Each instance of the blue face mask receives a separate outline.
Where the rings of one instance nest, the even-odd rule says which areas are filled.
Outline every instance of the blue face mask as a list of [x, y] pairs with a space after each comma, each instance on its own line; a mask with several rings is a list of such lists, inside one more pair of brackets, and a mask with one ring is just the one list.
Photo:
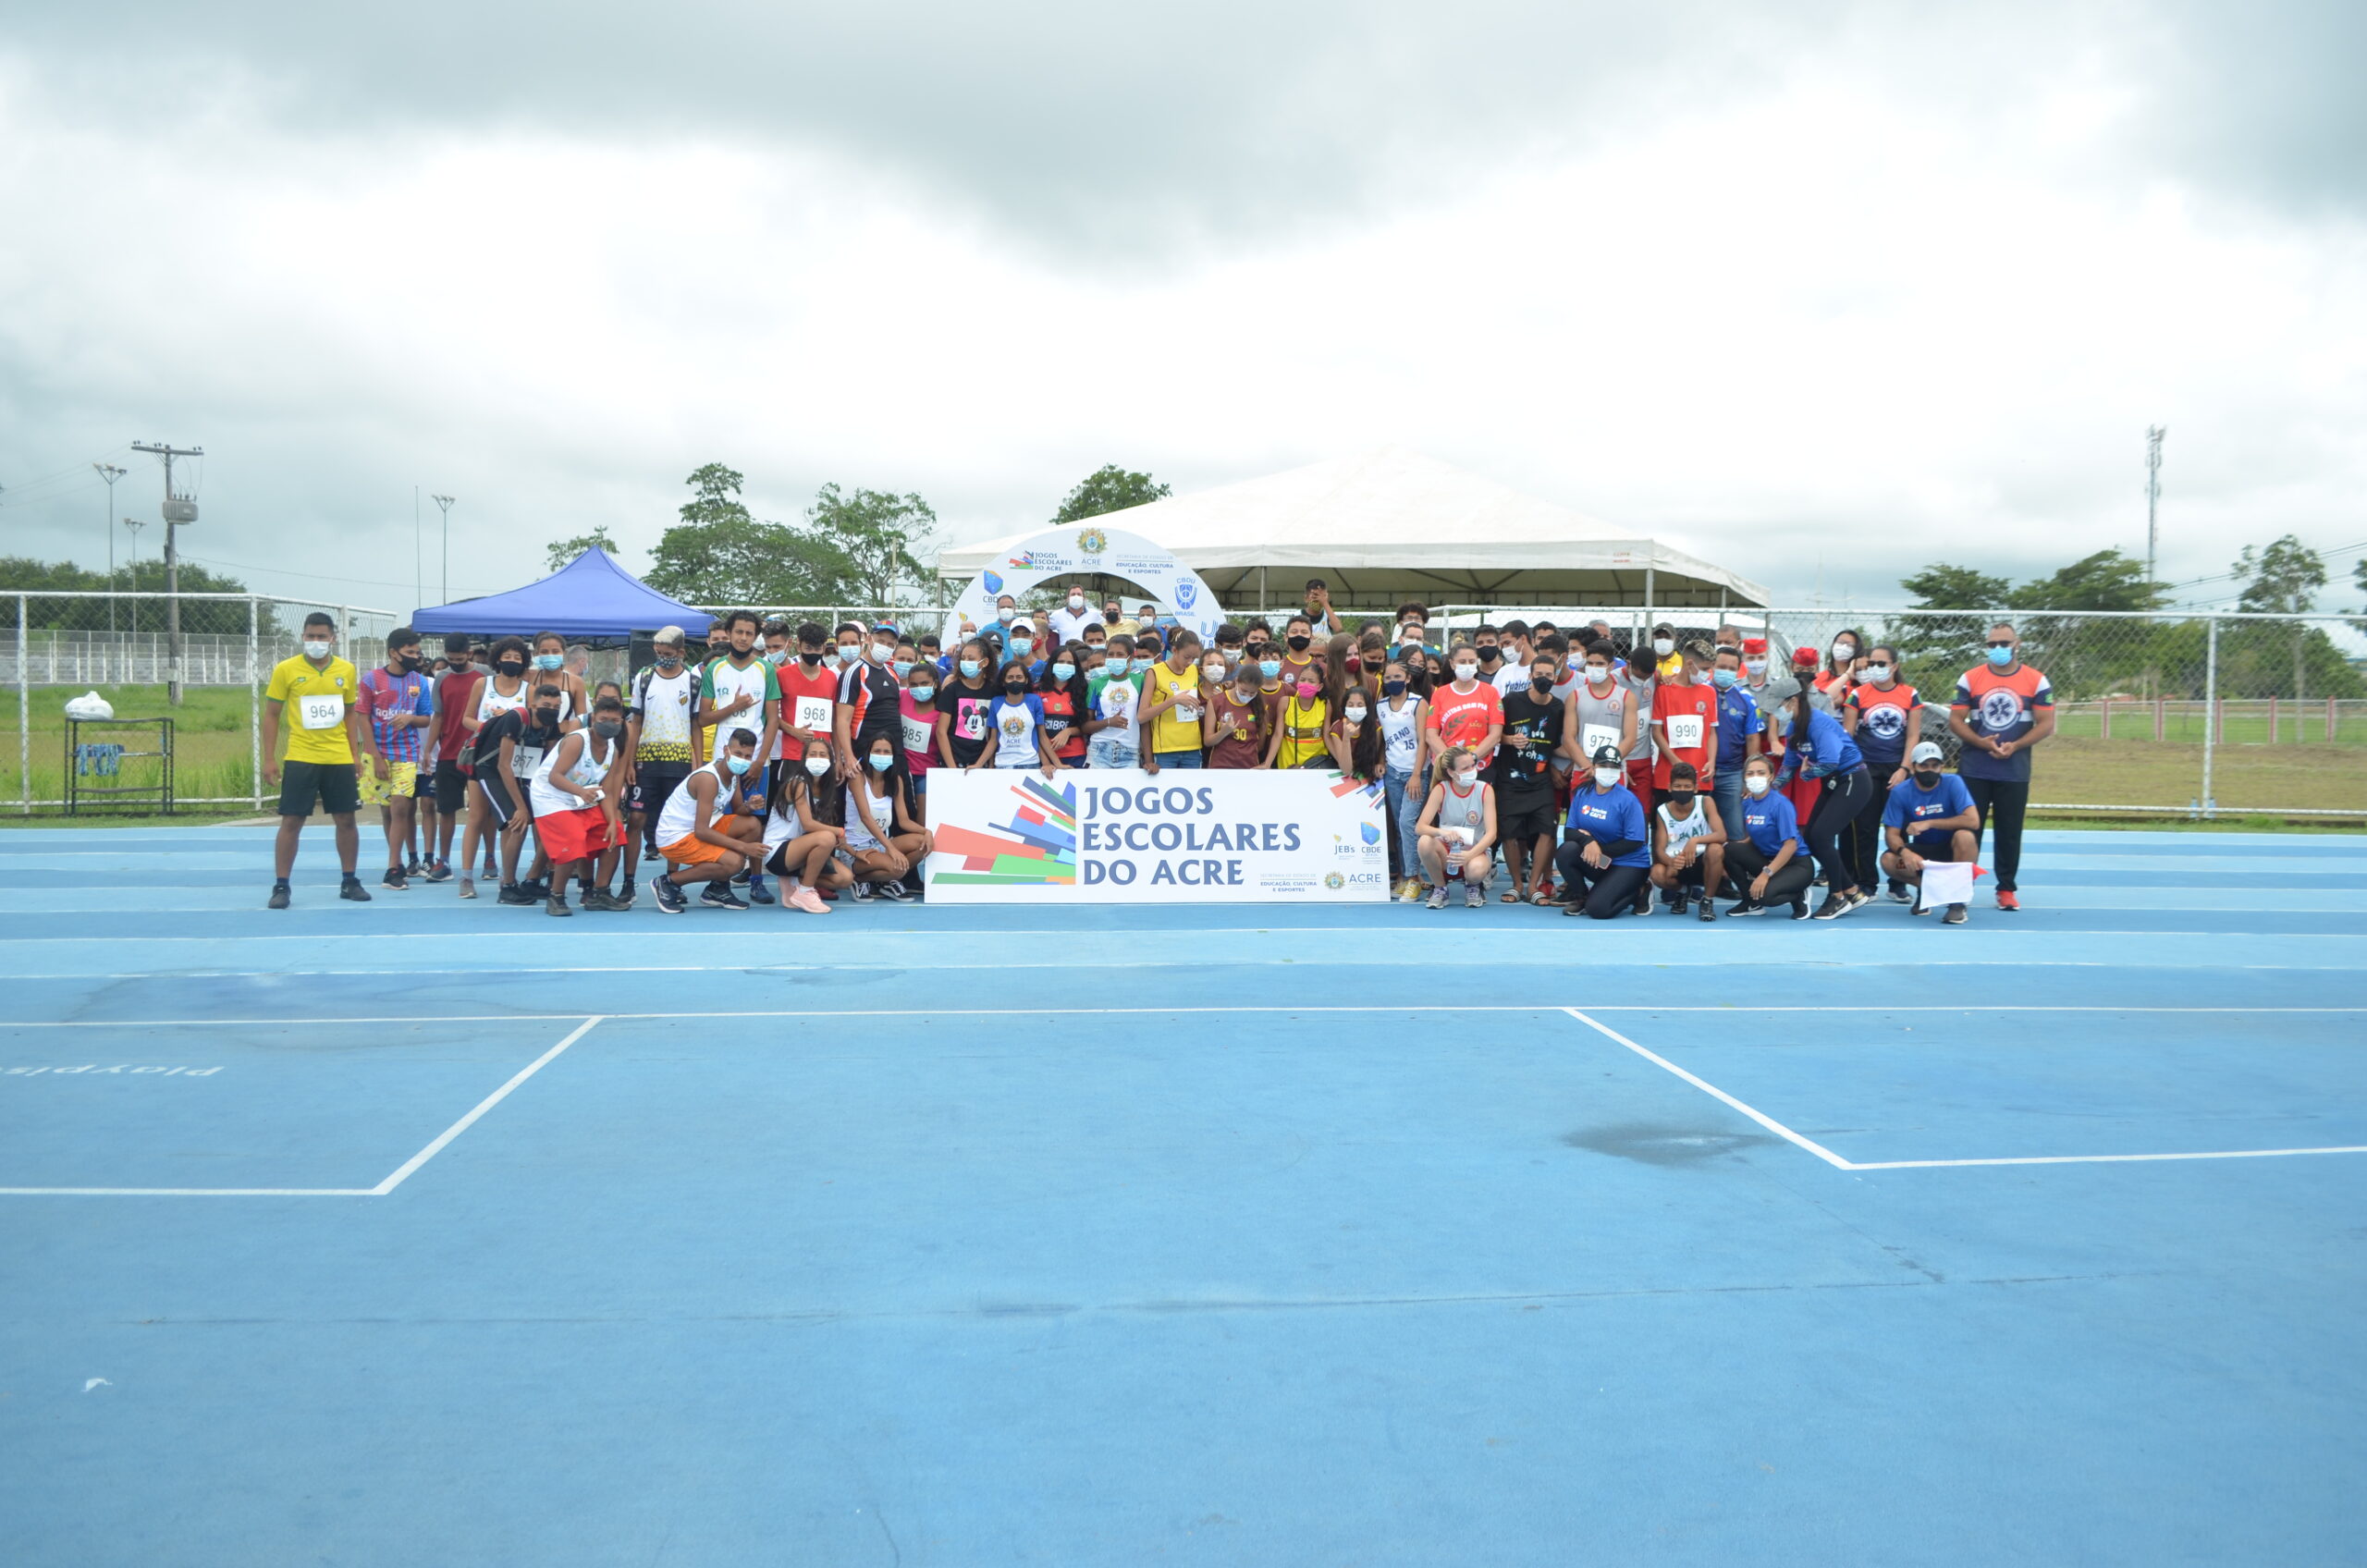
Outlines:
[[2016, 655], [2016, 650], [2010, 646], [2005, 647], [1993, 647], [1988, 650], [1989, 662], [1993, 666], [2001, 668], [2012, 665]]
[[1270, 680], [1279, 678], [1282, 667], [1280, 659], [1260, 659], [1257, 667], [1263, 679]]
[[536, 655], [533, 661], [538, 669], [548, 671], [558, 670], [564, 666], [564, 655]]
[[886, 771], [893, 766], [894, 759], [892, 754], [883, 754], [873, 753], [868, 755], [867, 760], [871, 767], [877, 771]]
[[1714, 686], [1721, 691], [1728, 690], [1736, 684], [1738, 678], [1738, 671], [1723, 668], [1714, 671], [1712, 678]]
[[1159, 661], [1155, 659], [1137, 657], [1132, 661], [1132, 671], [1138, 674], [1147, 673], [1154, 668]]
[[1077, 673], [1074, 663], [1063, 661], [1051, 666], [1051, 672], [1056, 680], [1066, 682]]
[[980, 660], [965, 658], [960, 661], [961, 672], [964, 679], [975, 680], [980, 676], [983, 666]]
[[910, 687], [910, 693], [915, 702], [921, 704], [930, 703], [934, 699], [935, 690], [932, 686], [923, 686]]
[[914, 667], [914, 660], [896, 660], [891, 667], [900, 681], [910, 673]]
[[726, 763], [729, 769], [733, 775], [743, 775], [748, 772], [753, 765], [753, 757], [733, 754], [727, 756]]

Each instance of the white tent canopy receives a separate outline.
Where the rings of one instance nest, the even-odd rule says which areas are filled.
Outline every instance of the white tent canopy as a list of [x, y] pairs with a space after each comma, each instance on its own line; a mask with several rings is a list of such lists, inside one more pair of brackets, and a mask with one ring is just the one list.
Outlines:
[[[1765, 604], [1768, 593], [1760, 584], [1654, 540], [1628, 535], [1585, 515], [1402, 448], [1389, 447], [1106, 514], [1093, 521], [1154, 539], [1205, 579], [1233, 610], [1296, 603], [1307, 577], [1324, 577], [1337, 603], [1367, 606], [1400, 601], [1707, 606]], [[943, 550], [938, 568], [941, 580], [971, 580], [1036, 531]]]

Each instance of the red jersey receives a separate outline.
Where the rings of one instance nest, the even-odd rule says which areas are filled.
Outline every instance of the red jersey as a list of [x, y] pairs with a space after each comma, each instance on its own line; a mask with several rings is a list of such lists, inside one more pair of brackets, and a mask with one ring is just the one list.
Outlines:
[[779, 756], [803, 755], [803, 739], [790, 732], [793, 727], [827, 740], [833, 735], [833, 717], [839, 684], [838, 673], [823, 664], [808, 668], [801, 660], [791, 659], [778, 668], [777, 677], [780, 690]]
[[1717, 743], [1717, 692], [1713, 686], [1696, 684], [1679, 686], [1664, 680], [1656, 685], [1651, 717], [1662, 726], [1668, 744], [1659, 748], [1654, 766], [1654, 786], [1664, 792], [1670, 786], [1672, 763], [1680, 760], [1693, 765], [1705, 785], [1713, 776]]
[[1480, 747], [1491, 728], [1500, 729], [1504, 720], [1501, 694], [1494, 686], [1481, 681], [1468, 693], [1458, 692], [1451, 683], [1432, 691], [1428, 728], [1438, 735], [1443, 746]]
[[484, 671], [472, 668], [465, 672], [450, 671], [437, 679], [435, 690], [437, 721], [437, 761], [456, 762], [468, 736], [461, 721], [475, 713], [478, 685], [485, 679]]

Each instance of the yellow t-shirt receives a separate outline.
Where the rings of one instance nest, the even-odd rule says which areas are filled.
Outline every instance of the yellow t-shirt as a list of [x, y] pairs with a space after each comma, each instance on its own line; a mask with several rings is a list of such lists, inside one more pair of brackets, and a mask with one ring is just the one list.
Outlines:
[[1294, 693], [1283, 704], [1281, 719], [1283, 737], [1276, 753], [1275, 767], [1283, 769], [1298, 767], [1317, 757], [1331, 758], [1324, 739], [1329, 716], [1327, 701], [1322, 696], [1303, 704]]
[[275, 665], [265, 692], [266, 699], [283, 704], [281, 721], [286, 737], [286, 760], [298, 762], [350, 765], [355, 761], [345, 717], [360, 692], [356, 668], [341, 656], [332, 656], [325, 667], [317, 669], [300, 654]]
[[[1157, 703], [1182, 692], [1184, 702], [1159, 716], [1154, 722], [1149, 749], [1155, 753], [1202, 750], [1198, 692], [1201, 672], [1196, 657], [1180, 675], [1171, 670], [1164, 659], [1154, 664], [1148, 674], [1144, 696], [1146, 703]], [[1178, 717], [1179, 713], [1189, 711], [1189, 717]]]

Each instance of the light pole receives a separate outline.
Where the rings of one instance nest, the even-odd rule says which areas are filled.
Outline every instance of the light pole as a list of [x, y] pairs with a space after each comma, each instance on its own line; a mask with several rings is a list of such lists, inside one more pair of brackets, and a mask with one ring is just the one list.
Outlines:
[[430, 497], [438, 505], [443, 517], [442, 548], [443, 567], [442, 598], [444, 603], [450, 603], [448, 574], [448, 513], [457, 497], [447, 495], [435, 495]]
[[125, 527], [131, 531], [130, 569], [132, 582], [131, 592], [134, 596], [130, 602], [130, 631], [133, 638], [137, 637], [137, 593], [138, 589], [137, 555], [138, 532], [145, 525], [142, 520], [125, 517], [122, 521]]
[[134, 442], [131, 449], [159, 456], [164, 462], [165, 496], [162, 510], [166, 525], [164, 556], [167, 582], [168, 671], [168, 702], [178, 707], [183, 699], [181, 631], [178, 587], [177, 526], [196, 522], [200, 511], [193, 496], [178, 495], [173, 488], [172, 463], [177, 457], [203, 458], [203, 448], [178, 448], [170, 445]]
[[[109, 594], [115, 590], [115, 565], [112, 527], [112, 521], [116, 515], [112, 504], [113, 488], [117, 481], [127, 472], [125, 469], [103, 462], [94, 462], [92, 466], [107, 485], [107, 497], [102, 522], [107, 542]], [[116, 601], [111, 596], [108, 600], [111, 638], [116, 630]]]

